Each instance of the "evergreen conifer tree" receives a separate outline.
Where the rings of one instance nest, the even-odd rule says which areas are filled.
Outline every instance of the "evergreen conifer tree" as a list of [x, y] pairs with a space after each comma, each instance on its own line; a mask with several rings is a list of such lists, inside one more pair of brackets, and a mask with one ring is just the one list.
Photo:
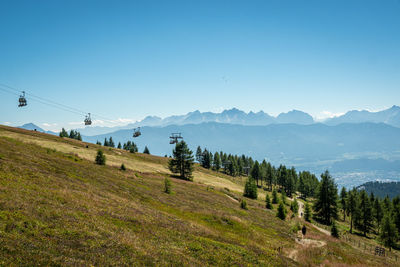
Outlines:
[[68, 133], [63, 127], [59, 135], [61, 137], [69, 137]]
[[169, 167], [170, 171], [174, 173], [178, 173], [182, 179], [188, 180], [192, 180], [192, 174], [194, 161], [193, 157], [192, 152], [184, 141], [182, 141], [177, 143], [173, 151], [173, 157], [169, 162]]
[[120, 142], [119, 141], [117, 148], [120, 149], [122, 148], [122, 146]]
[[341, 193], [340, 194], [340, 198], [341, 208], [343, 212], [343, 221], [347, 220], [346, 219], [347, 205], [347, 192], [345, 187], [342, 187]]
[[360, 194], [360, 198], [359, 205], [358, 209], [359, 209], [358, 217], [356, 221], [356, 224], [357, 228], [363, 232], [364, 236], [368, 235], [367, 234], [373, 226], [372, 221], [373, 220], [372, 213], [371, 205], [369, 201], [369, 198], [365, 190], [362, 190]]
[[274, 188], [272, 192], [272, 204], [277, 204], [278, 202], [278, 195], [276, 189]]
[[266, 208], [269, 209], [273, 209], [273, 208], [270, 198], [268, 194], [266, 194]]
[[259, 181], [261, 177], [260, 167], [258, 161], [256, 161], [251, 171], [251, 177], [256, 180], [257, 186], [258, 186]]
[[337, 198], [338, 200], [337, 191], [337, 187], [333, 179], [327, 170], [325, 173], [321, 174], [321, 182], [319, 188], [316, 202], [314, 206], [314, 209], [316, 217], [326, 224], [331, 224], [332, 219], [337, 219]]
[[143, 153], [146, 154], [150, 154], [150, 152], [147, 146], [145, 146]]
[[246, 182], [244, 190], [244, 196], [253, 199], [257, 199], [257, 187], [254, 180], [250, 177], [249, 177]]
[[357, 192], [355, 188], [353, 188], [353, 190], [348, 193], [348, 197], [347, 201], [348, 213], [350, 217], [350, 233], [352, 233], [353, 226], [355, 217], [357, 217], [358, 210], [357, 209], [358, 205], [357, 204]]
[[378, 229], [380, 228], [382, 219], [383, 219], [384, 214], [383, 211], [380, 201], [378, 198], [375, 198], [373, 212], [374, 218], [377, 224]]
[[196, 152], [196, 161], [202, 165], [202, 157], [203, 153], [201, 148], [202, 147], [198, 146]]
[[306, 221], [311, 222], [312, 214], [311, 208], [308, 202], [306, 202], [305, 207], [304, 217]]
[[95, 160], [96, 164], [101, 165], [105, 165], [106, 161], [106, 156], [104, 155], [102, 150], [98, 150]]
[[213, 162], [213, 168], [215, 171], [219, 171], [219, 170], [221, 167], [221, 162], [220, 157], [218, 152], [215, 152]]
[[294, 215], [295, 213], [295, 217], [298, 213], [299, 205], [297, 200], [295, 197], [293, 202], [292, 200], [292, 202], [290, 208], [293, 213]]
[[281, 219], [284, 220], [285, 220], [287, 212], [286, 209], [285, 205], [281, 202], [280, 202], [277, 210], [277, 214], [276, 216]]
[[339, 238], [339, 232], [337, 226], [335, 222], [335, 220], [333, 220], [332, 223], [331, 231], [331, 235], [336, 238]]
[[385, 246], [390, 248], [391, 249], [395, 244], [398, 237], [398, 233], [394, 223], [389, 214], [385, 214], [382, 221], [382, 227], [380, 235], [380, 239]]

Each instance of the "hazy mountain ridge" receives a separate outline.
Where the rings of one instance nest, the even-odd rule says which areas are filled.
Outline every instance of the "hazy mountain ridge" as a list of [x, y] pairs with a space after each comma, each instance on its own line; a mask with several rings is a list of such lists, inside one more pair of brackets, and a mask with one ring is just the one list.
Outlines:
[[395, 105], [388, 109], [376, 112], [372, 112], [365, 110], [357, 111], [359, 110], [352, 110], [341, 116], [332, 118], [325, 121], [326, 124], [331, 125], [336, 125], [342, 123], [360, 123], [364, 122], [385, 123], [396, 127], [400, 127], [400, 107]]
[[[320, 123], [308, 125], [288, 124], [272, 124], [264, 126], [249, 126], [208, 122], [210, 123], [179, 125], [170, 125], [163, 127], [142, 127], [142, 136], [132, 139], [132, 130], [128, 129], [120, 130], [113, 133], [94, 136], [83, 136], [83, 140], [91, 142], [101, 141], [112, 136], [116, 143], [132, 140], [139, 145], [139, 151], [143, 151], [144, 147], [148, 146], [152, 154], [161, 155], [170, 155], [172, 147], [169, 143], [169, 137], [171, 132], [181, 132], [193, 151], [199, 145], [203, 148], [207, 148], [213, 152], [222, 150], [227, 153], [248, 155], [259, 160], [266, 159], [276, 165], [282, 164], [293, 165], [300, 170], [311, 170], [317, 174], [326, 169], [332, 170], [334, 174], [341, 171], [338, 184], [345, 185], [358, 185], [369, 180], [389, 178], [393, 179], [400, 178], [400, 168], [396, 170], [400, 156], [400, 129], [383, 123], [378, 124], [374, 123], [341, 124], [334, 126], [330, 126]], [[359, 159], [359, 166], [366, 159], [376, 160], [373, 165], [362, 172], [356, 168], [349, 167], [354, 159]], [[383, 158], [390, 158], [393, 162], [378, 160]], [[382, 170], [385, 172], [371, 172], [375, 169]], [[344, 167], [344, 171], [337, 167]]]
[[[110, 133], [122, 129], [131, 129], [137, 127], [151, 126], [153, 127], [158, 126], [162, 127], [170, 125], [202, 124], [200, 123], [212, 122], [243, 125], [252, 126], [264, 126], [272, 124], [284, 124], [291, 123], [303, 125], [307, 125], [316, 123], [313, 117], [309, 114], [305, 112], [297, 110], [293, 110], [285, 113], [284, 112], [275, 117], [268, 114], [263, 111], [255, 112], [251, 111], [247, 113], [236, 108], [233, 108], [219, 113], [209, 112], [201, 112], [197, 110], [183, 115], [175, 115], [164, 118], [153, 116], [147, 116], [141, 121], [122, 126], [110, 127], [93, 126], [77, 129], [84, 135], [96, 135]], [[359, 111], [356, 110], [350, 111], [343, 115], [322, 121], [322, 123], [329, 125], [337, 125], [343, 123], [361, 123], [366, 122], [381, 123], [385, 123], [396, 127], [400, 127], [400, 107], [394, 106], [390, 108], [379, 112]]]

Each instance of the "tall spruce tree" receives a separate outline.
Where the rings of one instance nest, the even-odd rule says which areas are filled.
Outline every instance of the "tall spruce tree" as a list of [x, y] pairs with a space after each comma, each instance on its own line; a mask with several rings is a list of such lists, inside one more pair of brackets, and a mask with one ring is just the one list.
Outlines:
[[266, 194], [266, 208], [269, 209], [273, 209], [273, 207], [271, 201], [271, 200], [268, 194]]
[[169, 167], [170, 171], [174, 173], [178, 173], [182, 179], [188, 180], [192, 180], [192, 175], [194, 160], [192, 153], [192, 152], [184, 141], [180, 141], [182, 142], [178, 142], [173, 150], [173, 157], [169, 162]]
[[221, 167], [221, 160], [218, 152], [215, 152], [213, 162], [213, 168], [215, 171], [219, 171], [219, 170]]
[[343, 214], [343, 221], [347, 220], [346, 219], [347, 205], [347, 192], [345, 187], [342, 187], [342, 189], [340, 195], [340, 199], [341, 207]]
[[276, 216], [282, 220], [285, 220], [287, 212], [286, 208], [284, 204], [285, 203], [280, 202], [278, 207]]
[[256, 161], [252, 169], [251, 170], [251, 176], [256, 182], [257, 186], [259, 185], [259, 181], [261, 177], [260, 166], [258, 161]]
[[68, 133], [63, 127], [61, 131], [59, 134], [60, 137], [69, 137]]
[[360, 195], [359, 208], [358, 206], [359, 212], [356, 220], [356, 224], [357, 228], [363, 232], [364, 236], [366, 236], [372, 228], [373, 226], [372, 221], [373, 223], [372, 208], [369, 199], [369, 198], [365, 190], [360, 191]]
[[374, 218], [377, 224], [378, 229], [380, 228], [382, 220], [384, 215], [382, 207], [379, 199], [377, 198], [375, 198], [373, 212]]
[[257, 199], [257, 187], [255, 181], [250, 177], [249, 177], [246, 182], [245, 185], [243, 196], [253, 199]]
[[352, 189], [354, 190], [349, 191], [348, 194], [347, 204], [348, 210], [348, 214], [350, 217], [350, 233], [352, 233], [353, 228], [354, 220], [357, 216], [358, 212], [357, 195], [357, 192], [355, 188]]
[[312, 215], [312, 211], [310, 206], [308, 202], [306, 202], [305, 206], [304, 219], [309, 222], [311, 222]]
[[196, 158], [196, 161], [202, 165], [202, 157], [203, 153], [201, 148], [202, 147], [198, 146], [196, 152], [196, 156], [195, 154]]
[[318, 192], [316, 202], [314, 208], [315, 216], [325, 224], [331, 225], [332, 219], [337, 219], [337, 204], [338, 198], [337, 191], [337, 187], [332, 177], [327, 170], [325, 173], [321, 174], [321, 181]]
[[276, 189], [273, 189], [272, 194], [272, 202], [273, 204], [277, 204], [278, 202], [278, 195]]
[[395, 245], [398, 238], [398, 232], [394, 223], [389, 214], [385, 214], [385, 216], [383, 217], [381, 233], [380, 234], [380, 239], [383, 244], [391, 249]]

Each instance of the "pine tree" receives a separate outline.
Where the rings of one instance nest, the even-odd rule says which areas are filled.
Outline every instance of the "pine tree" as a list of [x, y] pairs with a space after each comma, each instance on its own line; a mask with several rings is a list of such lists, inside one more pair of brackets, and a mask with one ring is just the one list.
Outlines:
[[311, 222], [312, 214], [311, 208], [308, 202], [306, 202], [305, 206], [305, 210], [304, 217], [306, 221]]
[[257, 199], [257, 187], [254, 180], [250, 176], [247, 180], [245, 185], [244, 192], [243, 196], [253, 199]]
[[215, 171], [219, 171], [219, 170], [221, 167], [221, 162], [220, 157], [218, 152], [215, 152], [213, 162], [213, 168]]
[[383, 217], [381, 233], [380, 234], [380, 239], [385, 246], [390, 248], [391, 249], [396, 243], [396, 241], [398, 237], [398, 232], [393, 221], [390, 217], [389, 214], [385, 214], [385, 216]]
[[119, 141], [117, 148], [120, 149], [122, 148], [122, 146], [120, 142]]
[[82, 141], [82, 138], [80, 132], [77, 132], [76, 139], [80, 141]]
[[346, 219], [347, 205], [347, 192], [345, 187], [342, 187], [342, 189], [340, 195], [340, 200], [341, 206], [343, 213], [343, 221], [347, 220]]
[[350, 217], [350, 233], [352, 233], [353, 226], [355, 217], [357, 217], [358, 210], [357, 207], [358, 207], [357, 202], [357, 192], [355, 188], [353, 188], [353, 190], [348, 193], [348, 199], [347, 201], [348, 213]]
[[208, 169], [210, 169], [211, 165], [211, 160], [209, 151], [206, 149], [205, 149], [202, 154], [201, 159], [202, 159], [201, 164], [202, 167]]
[[108, 144], [109, 147], [113, 147], [114, 149], [115, 145], [115, 144], [111, 136], [110, 136]]
[[272, 194], [272, 204], [277, 204], [278, 202], [278, 195], [276, 189], [273, 189]]
[[97, 140], [96, 143], [96, 145], [102, 145], [100, 141]]
[[150, 154], [150, 152], [147, 146], [145, 146], [143, 153], [146, 154]]
[[103, 146], [108, 147], [109, 145], [109, 143], [106, 137], [104, 140]]
[[69, 137], [68, 133], [63, 127], [61, 131], [59, 134], [60, 137]]
[[75, 139], [76, 133], [74, 130], [70, 130], [69, 138], [74, 139]]
[[293, 214], [297, 215], [298, 213], [299, 206], [298, 202], [296, 198], [294, 198], [294, 200], [291, 204], [290, 208], [293, 213]]
[[169, 162], [169, 167], [170, 171], [174, 173], [178, 173], [182, 179], [188, 180], [192, 180], [192, 174], [194, 161], [193, 157], [192, 152], [184, 141], [182, 141], [177, 143], [174, 150], [173, 151], [173, 157]]
[[335, 222], [335, 220], [333, 220], [332, 223], [331, 232], [331, 236], [336, 237], [334, 238], [339, 238], [339, 232]]
[[375, 198], [373, 212], [374, 218], [377, 224], [378, 229], [380, 228], [381, 222], [383, 218], [384, 215], [382, 207], [380, 202], [378, 198]]
[[251, 177], [256, 180], [257, 186], [258, 186], [259, 179], [261, 178], [260, 166], [259, 165], [258, 161], [256, 161], [251, 171]]
[[274, 179], [274, 173], [272, 167], [270, 163], [268, 163], [266, 168], [265, 179], [269, 187], [270, 192], [272, 190], [272, 186]]
[[286, 193], [282, 191], [281, 194], [281, 202], [285, 205], [287, 205], [287, 200]]
[[373, 218], [372, 215], [372, 211], [368, 196], [365, 190], [362, 190], [360, 194], [360, 200], [358, 209], [359, 209], [358, 217], [356, 221], [356, 224], [357, 228], [363, 232], [365, 237], [370, 230], [373, 226], [372, 221]]
[[102, 150], [98, 150], [95, 160], [96, 164], [101, 165], [105, 165], [106, 161], [106, 156], [104, 155]]
[[331, 224], [332, 219], [337, 219], [337, 198], [338, 200], [337, 191], [337, 187], [328, 171], [324, 172], [326, 173], [321, 174], [321, 182], [319, 188], [316, 202], [314, 206], [315, 216], [320, 219], [323, 223], [327, 224]]
[[277, 214], [276, 216], [281, 219], [284, 220], [285, 220], [287, 212], [285, 206], [282, 202], [280, 202], [278, 207]]
[[269, 209], [273, 209], [273, 206], [272, 206], [270, 198], [268, 194], [266, 194], [266, 208]]
[[196, 152], [196, 161], [202, 165], [202, 157], [203, 153], [201, 148], [202, 147], [198, 146]]

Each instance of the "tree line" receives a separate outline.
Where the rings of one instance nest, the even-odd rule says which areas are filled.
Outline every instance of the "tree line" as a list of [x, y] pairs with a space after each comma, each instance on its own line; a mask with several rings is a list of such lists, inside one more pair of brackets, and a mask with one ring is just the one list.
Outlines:
[[[106, 137], [104, 140], [103, 144], [99, 141], [96, 142], [97, 145], [102, 145], [106, 147], [110, 147], [114, 148], [117, 147], [119, 149], [123, 149], [132, 153], [134, 153], [138, 152], [138, 148], [137, 144], [132, 141], [128, 141], [125, 143], [121, 144], [121, 142], [120, 141], [116, 147], [115, 145], [115, 143], [112, 137], [111, 136], [107, 139]], [[150, 151], [148, 147], [146, 145], [143, 151], [144, 154], [150, 154]]]
[[69, 138], [77, 140], [82, 141], [82, 138], [80, 132], [79, 132], [75, 130], [70, 130], [70, 131], [69, 135], [68, 133], [63, 127], [61, 131], [59, 134], [60, 138], [61, 137]]
[[222, 151], [213, 153], [205, 148], [204, 150], [198, 145], [196, 152], [196, 161], [204, 168], [216, 171], [221, 171], [230, 176], [249, 176], [254, 179], [257, 187], [261, 187], [265, 186], [271, 192], [274, 187], [284, 191], [290, 198], [294, 192], [299, 191], [302, 198], [314, 197], [316, 193], [316, 189], [319, 184], [317, 177], [313, 174], [307, 171], [297, 172], [294, 167], [289, 168], [284, 165], [277, 167], [273, 166], [271, 163], [264, 160], [260, 163], [250, 157], [243, 155], [239, 156], [225, 153]]

